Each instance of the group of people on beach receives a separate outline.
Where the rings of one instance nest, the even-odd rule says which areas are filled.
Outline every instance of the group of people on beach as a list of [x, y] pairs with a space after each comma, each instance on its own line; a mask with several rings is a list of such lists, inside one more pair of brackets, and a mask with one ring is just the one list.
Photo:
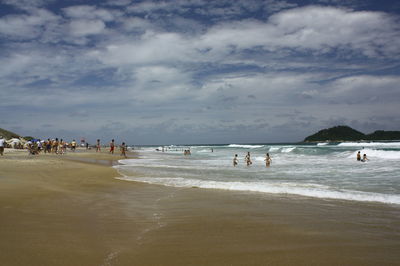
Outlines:
[[29, 152], [29, 154], [36, 155], [37, 155], [42, 152], [47, 153], [59, 154], [63, 154], [66, 153], [68, 147], [71, 151], [75, 151], [76, 149], [77, 144], [75, 140], [72, 141], [68, 143], [62, 139], [57, 139], [59, 138], [52, 139], [48, 138], [47, 140], [43, 140], [37, 139], [29, 140], [26, 145]]
[[[126, 151], [127, 151], [127, 147], [125, 143], [126, 142], [122, 142], [120, 146], [120, 155], [125, 157], [126, 158], [127, 158]], [[116, 144], [114, 139], [112, 139], [109, 144], [109, 152], [110, 154], [114, 154]], [[96, 152], [101, 152], [101, 143], [100, 139], [97, 139], [96, 144]]]
[[[252, 162], [250, 152], [248, 152], [245, 157], [244, 160], [247, 166], [253, 165], [252, 164]], [[266, 153], [266, 156], [264, 160], [266, 165], [266, 167], [268, 167], [270, 166], [272, 162], [272, 158], [270, 157], [269, 153]], [[233, 159], [233, 165], [235, 168], [238, 164], [239, 163], [238, 154], [235, 154], [234, 158]]]
[[[63, 139], [55, 138], [51, 139], [49, 138], [46, 140], [36, 139], [32, 139], [26, 142], [22, 148], [26, 148], [30, 155], [37, 155], [43, 152], [45, 153], [60, 154], [65, 154], [68, 149], [73, 152], [75, 152], [78, 146], [78, 145], [74, 138], [71, 142], [64, 141]], [[7, 141], [0, 135], [0, 153], [1, 157], [4, 153], [4, 150], [7, 146]], [[127, 149], [127, 145], [123, 141], [122, 144], [118, 147], [120, 147], [121, 156], [127, 157], [126, 153]], [[109, 144], [110, 151], [109, 149], [109, 154], [114, 154], [115, 149], [116, 145], [113, 138]], [[101, 152], [101, 146], [100, 139], [97, 139], [96, 146], [96, 152]], [[90, 145], [86, 141], [86, 149], [88, 150], [90, 149]], [[85, 143], [83, 140], [82, 147]]]

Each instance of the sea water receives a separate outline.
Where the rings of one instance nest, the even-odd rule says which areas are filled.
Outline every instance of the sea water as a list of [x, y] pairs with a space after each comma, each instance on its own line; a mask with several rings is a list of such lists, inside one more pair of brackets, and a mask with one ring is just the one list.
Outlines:
[[[294, 195], [318, 198], [372, 202], [400, 205], [400, 142], [389, 142], [347, 143], [289, 144], [266, 144], [244, 145], [235, 144], [219, 145], [165, 146], [163, 152], [163, 147], [138, 147], [139, 159], [130, 159], [120, 160], [120, 165], [114, 167], [123, 175], [124, 180], [177, 187], [195, 187], [207, 189], [216, 189], [265, 193]], [[356, 160], [356, 153], [367, 154], [368, 162], [361, 162]], [[251, 155], [253, 165], [247, 166], [244, 159], [248, 151]], [[264, 159], [267, 152], [273, 160], [270, 166], [266, 167]], [[233, 168], [233, 156], [238, 153], [239, 164]], [[191, 150], [191, 155], [184, 155], [184, 150]]]

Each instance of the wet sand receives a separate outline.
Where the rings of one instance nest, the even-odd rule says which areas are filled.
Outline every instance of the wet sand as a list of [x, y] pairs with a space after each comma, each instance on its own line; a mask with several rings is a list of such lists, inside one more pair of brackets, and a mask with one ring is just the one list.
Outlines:
[[299, 197], [274, 196], [258, 193], [240, 193], [192, 188], [186, 189], [172, 188], [125, 181], [116, 179], [119, 175], [110, 165], [122, 157], [109, 155], [104, 151], [100, 154], [91, 151], [59, 156], [55, 155], [28, 156], [25, 152], [7, 152], [0, 160], [0, 265], [379, 265], [400, 265], [400, 207], [380, 204], [311, 199]]

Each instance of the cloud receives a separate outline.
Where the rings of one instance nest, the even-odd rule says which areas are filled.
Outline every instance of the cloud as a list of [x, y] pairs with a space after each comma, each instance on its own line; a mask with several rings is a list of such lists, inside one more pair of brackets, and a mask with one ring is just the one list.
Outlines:
[[41, 36], [47, 29], [51, 28], [50, 24], [55, 23], [57, 24], [59, 19], [57, 16], [47, 10], [43, 9], [37, 9], [35, 8], [30, 10], [29, 14], [13, 15], [8, 15], [0, 18], [0, 36], [3, 35], [8, 38], [26, 40], [37, 38]]
[[3, 0], [4, 4], [10, 5], [23, 10], [29, 9], [35, 7], [41, 7], [45, 6], [50, 3], [52, 3], [56, 0]]
[[388, 75], [384, 76], [358, 75], [338, 79], [327, 85], [328, 90], [324, 96], [329, 98], [333, 98], [340, 102], [345, 102], [354, 104], [357, 103], [375, 103], [379, 102], [387, 104], [394, 103], [398, 103], [400, 99], [400, 96], [398, 92], [398, 84], [400, 84], [400, 76], [392, 76]]
[[95, 6], [83, 5], [79, 5], [81, 6], [74, 6], [68, 7], [63, 9], [65, 15], [70, 18], [75, 19], [96, 20], [96, 19], [104, 21], [110, 21], [114, 20], [116, 15], [120, 14], [120, 12], [115, 10], [108, 10], [103, 8], [99, 8]]
[[69, 23], [70, 32], [73, 36], [77, 36], [80, 37], [90, 35], [99, 34], [103, 32], [105, 28], [105, 23], [101, 20], [85, 20], [81, 19], [77, 20], [74, 20]]
[[[17, 14], [10, 13], [0, 18], [0, 38], [2, 42], [0, 73], [0, 96], [3, 108], [8, 113], [15, 109], [12, 115], [26, 127], [40, 131], [38, 126], [23, 114], [28, 112], [44, 121], [61, 120], [66, 124], [53, 125], [54, 134], [64, 129], [88, 132], [94, 136], [112, 128], [110, 121], [123, 128], [124, 135], [135, 134], [148, 141], [160, 134], [171, 141], [204, 140], [215, 135], [215, 141], [224, 141], [228, 132], [236, 140], [249, 141], [293, 139], [310, 129], [318, 129], [330, 121], [360, 121], [370, 126], [379, 120], [371, 120], [371, 112], [376, 117], [393, 117], [399, 99], [398, 52], [400, 33], [397, 16], [381, 12], [357, 11], [348, 8], [315, 6], [297, 7], [300, 3], [280, 1], [224, 1], [183, 0], [174, 2], [162, 1], [111, 1], [99, 4], [67, 6], [61, 9], [45, 10], [47, 1], [38, 1]], [[394, 121], [381, 118], [385, 126]]]

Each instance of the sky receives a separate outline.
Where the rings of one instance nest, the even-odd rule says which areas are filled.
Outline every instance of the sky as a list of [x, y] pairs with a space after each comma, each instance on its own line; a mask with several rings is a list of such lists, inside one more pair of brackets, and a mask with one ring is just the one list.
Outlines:
[[178, 0], [174, 1], [94, 0], [0, 0], [0, 127], [20, 134], [44, 138], [85, 139], [93, 144], [98, 137], [106, 144], [114, 137], [118, 143], [124, 141], [131, 145], [152, 144], [197, 144], [297, 142], [321, 129], [339, 125], [347, 125], [365, 133], [370, 133], [376, 130], [400, 130], [400, 1], [346, 0], [228, 0]]

